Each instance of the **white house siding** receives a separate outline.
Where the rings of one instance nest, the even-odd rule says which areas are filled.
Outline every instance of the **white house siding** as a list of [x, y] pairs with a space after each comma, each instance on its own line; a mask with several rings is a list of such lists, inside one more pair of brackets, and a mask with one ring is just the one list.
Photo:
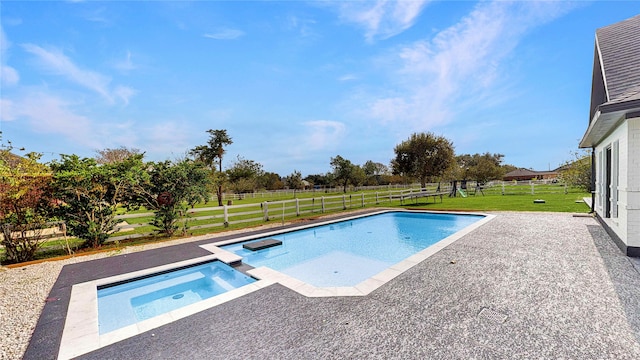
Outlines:
[[[596, 204], [596, 211], [600, 217], [607, 225], [627, 246], [640, 247], [640, 118], [633, 118], [625, 121], [619, 126], [596, 147], [596, 187], [598, 192]], [[606, 217], [605, 200], [605, 152], [608, 147], [618, 150], [617, 169], [617, 212], [612, 210], [609, 218]], [[612, 150], [612, 162], [614, 162], [616, 154]], [[615, 207], [616, 201], [611, 201]], [[613, 192], [611, 198], [615, 198]]]
[[[607, 225], [610, 229], [616, 233], [621, 240], [628, 246], [627, 240], [627, 218], [625, 208], [627, 200], [623, 190], [626, 189], [627, 178], [620, 172], [625, 172], [625, 166], [618, 166], [618, 184], [617, 188], [618, 192], [617, 200], [618, 212], [611, 211], [610, 217], [606, 217], [606, 185], [605, 170], [606, 152], [608, 148], [614, 148], [614, 143], [617, 143], [618, 155], [618, 164], [626, 164], [628, 160], [628, 153], [627, 149], [628, 145], [628, 136], [627, 125], [624, 123], [618, 127], [596, 147], [597, 161], [597, 189], [598, 195], [596, 211], [600, 217]], [[612, 162], [616, 154], [612, 153]]]
[[640, 247], [640, 117], [626, 120], [628, 131], [628, 151], [627, 174], [626, 178], [627, 182], [625, 189], [626, 198], [627, 228], [626, 240], [628, 246]]

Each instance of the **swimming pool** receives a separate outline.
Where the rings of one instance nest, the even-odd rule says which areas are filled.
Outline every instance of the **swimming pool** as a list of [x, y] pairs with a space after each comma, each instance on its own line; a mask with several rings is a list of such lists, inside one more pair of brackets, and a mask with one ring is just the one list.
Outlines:
[[187, 267], [117, 283], [99, 286], [97, 291], [98, 301], [98, 313], [99, 333], [103, 334], [149, 319], [252, 283], [256, 280], [235, 270], [230, 266], [219, 261], [214, 261]]
[[[148, 331], [278, 283], [307, 297], [344, 296], [365, 296], [386, 283], [495, 217], [490, 214], [440, 214], [429, 212], [382, 210], [374, 213], [304, 225], [284, 230], [279, 230], [198, 245], [212, 254], [195, 258], [73, 285], [58, 354], [58, 359], [71, 359], [99, 348]], [[175, 309], [171, 309], [171, 302], [193, 297], [189, 292], [200, 293], [200, 289], [183, 289], [165, 282], [173, 295], [149, 288], [147, 293], [128, 297], [130, 311], [143, 317], [133, 323], [111, 331], [103, 329], [98, 320], [98, 291], [152, 276], [211, 262], [229, 264], [257, 280], [211, 297]], [[248, 243], [254, 243], [271, 238], [281, 238], [283, 244], [249, 253], [229, 251]], [[312, 279], [301, 280], [285, 273], [297, 267], [300, 272], [295, 276], [314, 275], [321, 281], [324, 277], [334, 281], [344, 275], [348, 282], [316, 282]], [[153, 302], [168, 311], [156, 316], [148, 312], [147, 306]], [[337, 241], [336, 233], [350, 234], [336, 247], [328, 245]], [[405, 221], [419, 226], [405, 228]], [[438, 225], [429, 224], [431, 220], [439, 218]], [[118, 312], [120, 308], [116, 306], [111, 311]], [[353, 286], [365, 276], [369, 277]], [[293, 254], [290, 260], [284, 260]]]
[[99, 348], [142, 333], [251, 293], [273, 284], [270, 280], [256, 280], [234, 269], [226, 263], [234, 258], [214, 255], [207, 255], [195, 258], [76, 284], [72, 286], [68, 308], [58, 354], [58, 359], [71, 359]]
[[[328, 224], [311, 228], [272, 235], [243, 242], [226, 245], [221, 248], [242, 257], [242, 262], [255, 267], [265, 266], [316, 287], [352, 287], [379, 273], [393, 265], [423, 250], [449, 236], [484, 218], [481, 214], [452, 214], [417, 212], [393, 211]], [[273, 238], [283, 244], [253, 251], [245, 248], [247, 243], [251, 244]]]

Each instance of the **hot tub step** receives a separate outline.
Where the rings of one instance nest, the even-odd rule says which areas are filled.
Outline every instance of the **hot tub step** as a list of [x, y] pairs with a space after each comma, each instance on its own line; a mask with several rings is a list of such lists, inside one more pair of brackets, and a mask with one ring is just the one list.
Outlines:
[[260, 241], [244, 244], [243, 243], [243, 248], [253, 251], [255, 251], [271, 247], [277, 246], [282, 244], [282, 241], [274, 239], [266, 239]]

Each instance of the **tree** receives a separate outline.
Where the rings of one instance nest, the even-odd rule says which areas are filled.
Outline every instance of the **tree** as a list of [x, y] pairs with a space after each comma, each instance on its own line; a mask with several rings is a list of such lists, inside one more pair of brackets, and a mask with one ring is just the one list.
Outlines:
[[381, 163], [368, 160], [362, 167], [365, 173], [365, 175], [370, 176], [374, 176], [386, 174], [388, 171], [388, 167], [385, 165]]
[[367, 179], [367, 177], [364, 170], [361, 166], [355, 165], [354, 164], [352, 171], [350, 182], [355, 186], [363, 186]]
[[6, 260], [10, 262], [21, 262], [33, 260], [36, 252], [46, 240], [43, 231], [47, 226], [47, 222], [50, 218], [51, 199], [51, 171], [47, 166], [39, 163], [41, 154], [29, 153], [22, 157], [12, 154], [10, 145], [9, 148], [0, 150], [0, 202], [0, 226], [3, 236], [1, 243], [4, 247]]
[[422, 187], [425, 188], [428, 177], [441, 177], [454, 161], [454, 153], [452, 143], [447, 139], [441, 136], [437, 136], [430, 132], [428, 133], [414, 133], [408, 139], [397, 145], [394, 149], [396, 156], [392, 161], [392, 166], [394, 174], [400, 174], [417, 178], [420, 182]]
[[304, 180], [308, 181], [310, 183], [316, 185], [314, 186], [319, 186], [326, 187], [331, 185], [333, 181], [333, 175], [330, 173], [326, 174], [311, 174], [304, 178]]
[[258, 179], [264, 172], [261, 164], [252, 160], [245, 159], [240, 156], [238, 156], [236, 161], [226, 172], [228, 180], [232, 189], [236, 193], [254, 192], [258, 186]]
[[296, 190], [300, 190], [304, 189], [304, 185], [301, 174], [299, 171], [295, 170], [290, 175], [286, 177], [286, 183], [289, 189], [293, 189], [294, 191], [294, 199], [296, 196]]
[[108, 164], [113, 163], [122, 162], [131, 157], [135, 155], [141, 155], [142, 153], [139, 149], [135, 148], [129, 148], [122, 146], [121, 147], [112, 149], [113, 148], [106, 148], [102, 150], [96, 150], [97, 155], [95, 159], [98, 164]]
[[[203, 163], [211, 170], [211, 177], [212, 181], [216, 186], [216, 192], [219, 206], [222, 206], [223, 185], [226, 179], [222, 170], [222, 161], [225, 150], [225, 146], [229, 145], [233, 143], [231, 137], [227, 134], [226, 130], [213, 130], [211, 129], [206, 131], [209, 133], [210, 137], [206, 145], [200, 145], [190, 150], [190, 154]], [[215, 175], [215, 171], [216, 159], [218, 162], [218, 176]]]
[[500, 154], [491, 154], [487, 152], [483, 154], [465, 154], [456, 156], [457, 165], [460, 170], [458, 178], [466, 180], [475, 180], [482, 183], [492, 180], [501, 179], [505, 173], [504, 169], [501, 164], [504, 155]]
[[330, 164], [333, 170], [334, 179], [343, 186], [344, 193], [348, 192], [347, 191], [347, 187], [350, 182], [355, 185], [356, 183], [355, 181], [357, 173], [356, 170], [357, 166], [350, 161], [338, 155], [330, 160]]
[[566, 161], [562, 167], [561, 165], [560, 175], [561, 179], [568, 185], [575, 186], [587, 192], [592, 191], [591, 186], [591, 155], [585, 151], [577, 151], [572, 154], [573, 159]]
[[362, 169], [364, 173], [367, 180], [367, 184], [374, 185], [381, 185], [381, 176], [387, 174], [388, 170], [387, 166], [381, 163], [369, 160], [362, 165]]
[[[150, 223], [158, 228], [159, 232], [171, 237], [179, 227], [178, 223], [187, 215], [188, 207], [192, 207], [199, 202], [206, 202], [208, 198], [208, 185], [210, 181], [210, 172], [202, 163], [189, 160], [185, 160], [175, 163], [167, 161], [148, 164], [150, 178], [146, 185], [142, 199], [146, 207], [154, 211], [154, 220]], [[186, 233], [187, 223], [185, 221], [182, 232]]]
[[283, 189], [285, 186], [279, 174], [271, 172], [264, 172], [258, 179], [258, 186], [266, 190], [276, 190]]
[[136, 208], [139, 204], [139, 198], [143, 191], [143, 186], [148, 180], [145, 166], [142, 161], [143, 155], [139, 153], [119, 162], [100, 165], [93, 158], [80, 158], [76, 155], [61, 155], [61, 161], [54, 161], [51, 165], [53, 172], [53, 187], [54, 195], [60, 204], [56, 209], [58, 215], [66, 221], [70, 234], [84, 240], [83, 247], [98, 247], [106, 241], [117, 222], [115, 218], [117, 207], [121, 205], [127, 208]]

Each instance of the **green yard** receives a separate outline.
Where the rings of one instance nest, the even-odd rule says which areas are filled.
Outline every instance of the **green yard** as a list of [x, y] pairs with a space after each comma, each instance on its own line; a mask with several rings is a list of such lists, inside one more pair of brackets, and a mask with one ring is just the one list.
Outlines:
[[[450, 197], [446, 195], [439, 197], [434, 197], [411, 199], [405, 199], [402, 203], [397, 199], [390, 201], [383, 196], [384, 192], [378, 191], [381, 197], [377, 206], [373, 200], [366, 201], [365, 208], [392, 208], [461, 211], [533, 211], [556, 212], [589, 213], [590, 208], [582, 199], [591, 195], [577, 189], [565, 187], [561, 185], [535, 185], [532, 195], [531, 186], [496, 186], [483, 189], [484, 196], [479, 192], [474, 195], [474, 189], [470, 188], [465, 196]], [[319, 205], [321, 197], [342, 199], [343, 193], [303, 192], [295, 194], [301, 203], [313, 198], [315, 207], [298, 217], [293, 212], [291, 203], [286, 204], [287, 211], [284, 217], [280, 217], [279, 212], [283, 205], [277, 201], [293, 200], [293, 193], [283, 194], [255, 195], [249, 194], [242, 199], [232, 200], [233, 205], [244, 205], [248, 207], [229, 207], [228, 212], [237, 223], [231, 223], [228, 227], [218, 226], [200, 228], [196, 226], [210, 224], [214, 221], [221, 221], [222, 208], [218, 207], [215, 199], [206, 203], [198, 204], [194, 209], [212, 208], [191, 213], [188, 225], [187, 235], [192, 236], [258, 226], [266, 223], [261, 220], [247, 220], [261, 215], [244, 215], [243, 211], [259, 211], [261, 203], [268, 201], [270, 207], [276, 215], [269, 223], [287, 222], [306, 219], [344, 211], [340, 209], [327, 209], [324, 213], [320, 211]], [[80, 240], [69, 238], [48, 240], [36, 256], [40, 259], [66, 255], [67, 240], [71, 249], [76, 249], [81, 244]], [[140, 217], [125, 219], [128, 224], [137, 224], [144, 225], [126, 232], [120, 232], [113, 235], [123, 235], [147, 234], [153, 231], [153, 227], [145, 224], [153, 218], [145, 214], [147, 210], [141, 209], [128, 214], [141, 214]], [[361, 199], [363, 194], [367, 199], [376, 199], [376, 191], [361, 191], [344, 194], [346, 211], [361, 209]], [[102, 249], [115, 249], [126, 246], [166, 240], [166, 237], [151, 236], [134, 239], [113, 241], [104, 244]], [[218, 219], [194, 219], [194, 217], [214, 217]], [[534, 203], [534, 200], [544, 200], [544, 203]], [[0, 258], [5, 250], [0, 248]]]

